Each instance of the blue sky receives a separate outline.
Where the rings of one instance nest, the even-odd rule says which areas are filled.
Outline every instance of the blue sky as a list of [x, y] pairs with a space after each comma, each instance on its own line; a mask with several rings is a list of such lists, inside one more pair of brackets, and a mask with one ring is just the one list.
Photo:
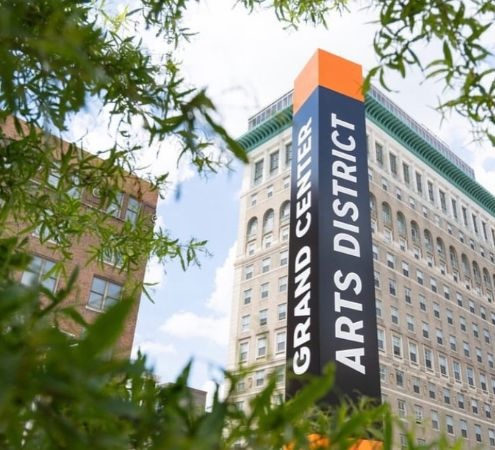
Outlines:
[[[195, 388], [206, 388], [211, 378], [218, 377], [218, 368], [226, 365], [229, 304], [232, 299], [232, 283], [234, 248], [238, 223], [238, 206], [242, 166], [237, 164], [233, 173], [222, 172], [205, 180], [199, 177], [185, 165], [176, 166], [176, 151], [172, 147], [161, 153], [157, 161], [147, 160], [151, 165], [170, 170], [172, 183], [180, 186], [180, 197], [176, 201], [174, 191], [158, 206], [158, 223], [180, 238], [195, 237], [208, 240], [208, 248], [212, 255], [201, 259], [202, 268], [192, 268], [184, 273], [177, 263], [169, 263], [164, 269], [151, 262], [149, 278], [159, 282], [154, 291], [154, 305], [144, 298], [141, 305], [135, 339], [135, 350], [139, 347], [147, 354], [159, 377], [165, 382], [172, 381], [191, 357], [196, 361], [191, 383]], [[239, 136], [246, 131], [248, 117], [292, 88], [294, 78], [318, 47], [362, 64], [365, 70], [376, 64], [372, 47], [373, 25], [371, 12], [357, 8], [341, 16], [333, 14], [328, 18], [329, 30], [303, 26], [297, 31], [284, 29], [276, 20], [272, 11], [266, 10], [249, 15], [240, 7], [233, 8], [234, 0], [210, 0], [191, 7], [185, 24], [198, 34], [177, 52], [182, 61], [187, 83], [197, 87], [205, 87], [215, 102], [224, 124], [233, 136]], [[495, 167], [492, 148], [473, 145], [465, 121], [454, 115], [443, 119], [433, 109], [440, 94], [438, 85], [419, 81], [418, 74], [413, 73], [405, 80], [391, 76], [392, 86], [398, 91], [389, 95], [395, 102], [441, 138], [475, 169], [478, 181], [495, 192]], [[95, 117], [91, 110], [74, 120], [73, 132], [76, 137], [83, 137], [87, 148], [100, 147], [110, 136], [103, 119]], [[153, 54], [161, 54], [166, 50], [158, 47], [152, 35], [143, 33], [142, 38]], [[424, 47], [423, 55], [429, 53], [435, 46]], [[138, 123], [134, 132], [139, 135]]]

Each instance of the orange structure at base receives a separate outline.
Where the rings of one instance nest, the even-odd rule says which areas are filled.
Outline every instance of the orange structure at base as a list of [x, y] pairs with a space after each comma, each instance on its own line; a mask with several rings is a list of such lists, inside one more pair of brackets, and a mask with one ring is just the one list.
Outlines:
[[[379, 441], [373, 440], [361, 439], [348, 447], [348, 450], [381, 450], [383, 447], [383, 443]], [[310, 444], [310, 449], [315, 450], [324, 450], [330, 448], [330, 442], [328, 438], [319, 434], [316, 433], [308, 435], [308, 440]], [[295, 450], [294, 444], [289, 444], [284, 447], [284, 450]]]

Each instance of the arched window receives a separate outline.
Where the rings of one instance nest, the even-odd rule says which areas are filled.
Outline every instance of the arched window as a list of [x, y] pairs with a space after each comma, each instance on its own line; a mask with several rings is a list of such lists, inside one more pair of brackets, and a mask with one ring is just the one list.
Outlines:
[[273, 230], [274, 220], [274, 213], [273, 209], [271, 209], [267, 211], [266, 212], [263, 219], [263, 234], [269, 233]]
[[454, 247], [450, 245], [449, 249], [450, 257], [450, 261], [451, 265], [454, 270], [458, 270], [459, 266], [458, 265], [458, 260], [456, 251]]
[[392, 214], [391, 209], [388, 203], [384, 202], [382, 204], [382, 214], [383, 222], [384, 226], [391, 227], [392, 227]]
[[419, 245], [420, 243], [420, 234], [418, 225], [415, 221], [411, 221], [411, 237], [414, 244]]
[[436, 241], [437, 248], [437, 252], [440, 257], [440, 258], [445, 259], [445, 246], [442, 239], [439, 236]]
[[424, 230], [424, 235], [425, 247], [428, 252], [432, 253], [433, 251], [433, 241], [432, 236], [429, 230], [427, 229]]
[[282, 223], [289, 220], [290, 216], [290, 201], [288, 200], [284, 202], [283, 202], [280, 209], [280, 222]]
[[406, 235], [407, 237], [407, 229], [405, 217], [401, 211], [397, 212], [397, 227], [399, 234], [400, 235], [405, 237]]
[[258, 221], [256, 217], [252, 217], [249, 221], [247, 227], [247, 240], [253, 239], [256, 238], [257, 231], [258, 225]]

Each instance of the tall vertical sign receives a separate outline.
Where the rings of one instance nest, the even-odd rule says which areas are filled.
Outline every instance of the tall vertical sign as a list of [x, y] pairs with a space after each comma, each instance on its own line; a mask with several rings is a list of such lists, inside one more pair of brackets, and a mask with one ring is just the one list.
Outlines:
[[287, 396], [291, 396], [304, 384], [309, 375], [319, 375], [327, 363], [333, 362], [336, 366], [336, 379], [334, 389], [324, 400], [329, 404], [337, 403], [343, 395], [355, 399], [363, 395], [380, 400], [380, 387], [370, 219], [364, 100], [361, 90], [362, 73], [359, 65], [319, 49], [296, 79], [294, 92], [291, 188], [291, 213], [289, 265], [287, 365]]

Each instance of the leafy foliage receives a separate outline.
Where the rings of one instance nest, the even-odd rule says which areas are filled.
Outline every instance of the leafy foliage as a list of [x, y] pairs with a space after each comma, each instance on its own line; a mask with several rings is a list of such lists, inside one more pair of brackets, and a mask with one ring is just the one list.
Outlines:
[[[473, 1], [453, 0], [418, 0], [412, 1], [393, 0], [376, 4], [379, 14], [378, 20], [379, 28], [374, 39], [374, 48], [380, 62], [368, 75], [368, 82], [377, 75], [383, 87], [387, 87], [387, 74], [392, 71], [397, 72], [404, 78], [412, 68], [419, 68], [427, 78], [439, 81], [444, 88], [444, 97], [440, 100], [439, 109], [444, 112], [452, 108], [471, 121], [475, 135], [480, 138], [488, 137], [495, 146], [495, 67], [493, 62], [494, 24], [495, 4], [490, 0]], [[426, 49], [436, 55], [430, 61], [426, 56]]]
[[[77, 272], [68, 275], [65, 287], [53, 293], [41, 286], [23, 287], [14, 281], [16, 271], [24, 269], [29, 261], [23, 236], [36, 230], [42, 242], [51, 241], [69, 259], [73, 242], [90, 232], [102, 242], [102, 248], [93, 249], [92, 257], [102, 260], [105, 247], [123, 256], [122, 271], [131, 270], [151, 253], [160, 259], [177, 258], [184, 267], [195, 262], [205, 243], [196, 239], [182, 244], [164, 229], [154, 230], [150, 218], [142, 215], [135, 226], [125, 222], [121, 227], [109, 226], [109, 207], [128, 178], [136, 174], [136, 156], [160, 141], [180, 146], [180, 158], [192, 164], [200, 174], [216, 170], [224, 160], [212, 150], [213, 144], [246, 162], [246, 154], [218, 122], [215, 107], [204, 91], [187, 87], [173, 52], [192, 35], [182, 21], [190, 0], [137, 0], [129, 7], [116, 12], [111, 3], [82, 0], [0, 0], [0, 306], [0, 448], [5, 449], [202, 449], [253, 448], [310, 447], [306, 437], [313, 431], [329, 437], [332, 448], [347, 448], [352, 441], [364, 435], [384, 440], [385, 449], [393, 448], [393, 420], [386, 406], [344, 404], [334, 411], [322, 411], [314, 406], [333, 384], [331, 370], [321, 379], [316, 379], [290, 401], [276, 406], [271, 401], [277, 390], [275, 378], [251, 402], [246, 413], [236, 408], [233, 399], [237, 376], [227, 374], [232, 389], [223, 401], [217, 389], [210, 414], [197, 408], [187, 387], [190, 365], [173, 385], [159, 386], [142, 356], [134, 361], [120, 360], [109, 355], [131, 308], [131, 300], [122, 300], [90, 325], [75, 310], [64, 306], [64, 300], [76, 284]], [[478, 123], [488, 134], [493, 123], [493, 69], [486, 63], [492, 55], [482, 42], [492, 29], [493, 5], [487, 1], [469, 3], [429, 0], [410, 2], [394, 0], [379, 5], [381, 29], [375, 38], [375, 49], [383, 64], [370, 72], [385, 81], [386, 70], [396, 70], [405, 76], [409, 67], [417, 65], [430, 77], [441, 77], [449, 88], [458, 89], [459, 95], [441, 105], [454, 108]], [[116, 139], [96, 155], [85, 153], [76, 144], [65, 145], [60, 139], [72, 117], [92, 104], [107, 114]], [[290, 27], [306, 22], [325, 25], [328, 11], [345, 9], [346, 0], [238, 0], [248, 10], [268, 6]], [[157, 60], [132, 30], [139, 26], [155, 34], [165, 51]], [[75, 341], [52, 324], [58, 320], [73, 320], [86, 329], [82, 340]], [[439, 58], [429, 62], [420, 60], [416, 46], [435, 39], [441, 42]], [[98, 208], [85, 208], [78, 193], [82, 190], [99, 193]], [[148, 177], [150, 188], [161, 191], [167, 186], [167, 172]], [[134, 128], [142, 129], [144, 142], [136, 143], [130, 138]], [[431, 448], [417, 445], [409, 432], [408, 449]], [[436, 448], [449, 448], [449, 444], [441, 439]]]

